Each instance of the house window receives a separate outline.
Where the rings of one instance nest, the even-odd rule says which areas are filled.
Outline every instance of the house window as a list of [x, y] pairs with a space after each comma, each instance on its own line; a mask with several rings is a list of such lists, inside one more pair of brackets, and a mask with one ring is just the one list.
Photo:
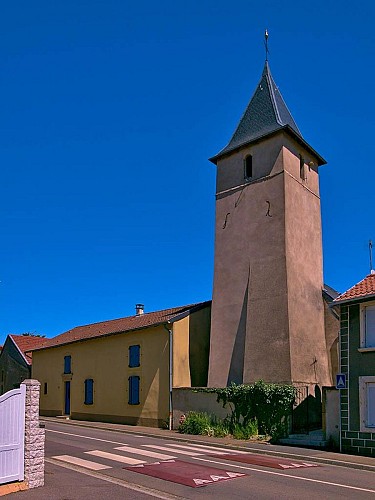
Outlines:
[[86, 379], [84, 383], [85, 387], [85, 397], [84, 404], [89, 405], [93, 404], [93, 379]]
[[130, 376], [128, 380], [129, 382], [129, 397], [128, 404], [132, 405], [136, 405], [140, 403], [139, 399], [140, 385], [140, 377], [138, 376]]
[[44, 395], [47, 395], [48, 389], [47, 382], [45, 382], [44, 385]]
[[252, 155], [249, 155], [245, 157], [244, 162], [245, 178], [248, 179], [252, 178], [253, 176], [253, 166]]
[[374, 432], [375, 426], [375, 376], [370, 376], [366, 377], [359, 377], [360, 391], [360, 409], [361, 429], [362, 431], [371, 430]]
[[70, 374], [71, 372], [71, 357], [69, 354], [68, 356], [64, 356], [64, 374]]
[[375, 348], [375, 306], [373, 303], [370, 305], [361, 305], [361, 347], [368, 348]]
[[129, 367], [139, 367], [140, 365], [140, 345], [133, 345], [129, 346]]

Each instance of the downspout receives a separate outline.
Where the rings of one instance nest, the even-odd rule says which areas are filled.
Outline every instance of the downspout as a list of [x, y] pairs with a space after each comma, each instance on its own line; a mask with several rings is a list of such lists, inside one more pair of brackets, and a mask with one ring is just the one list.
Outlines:
[[172, 399], [173, 377], [173, 335], [172, 324], [169, 320], [166, 325], [164, 324], [165, 329], [168, 331], [169, 335], [169, 412], [168, 429], [172, 431], [173, 425], [173, 406]]

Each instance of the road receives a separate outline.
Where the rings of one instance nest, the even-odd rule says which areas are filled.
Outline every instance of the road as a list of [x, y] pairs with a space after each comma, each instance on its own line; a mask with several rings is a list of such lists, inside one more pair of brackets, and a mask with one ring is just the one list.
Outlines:
[[46, 426], [46, 474], [44, 487], [14, 494], [12, 498], [45, 500], [93, 500], [107, 498], [141, 500], [153, 498], [170, 499], [253, 499], [300, 499], [306, 497], [310, 500], [326, 498], [333, 499], [375, 499], [375, 473], [356, 469], [276, 458], [268, 458], [263, 455], [241, 452], [233, 448], [210, 446], [105, 430], [48, 422]]

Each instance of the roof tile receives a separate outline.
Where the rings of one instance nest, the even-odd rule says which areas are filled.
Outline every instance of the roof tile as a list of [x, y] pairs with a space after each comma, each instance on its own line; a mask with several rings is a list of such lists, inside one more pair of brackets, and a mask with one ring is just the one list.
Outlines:
[[30, 335], [15, 335], [11, 334], [10, 336], [13, 341], [17, 346], [24, 356], [28, 364], [31, 365], [32, 363], [32, 354], [30, 350], [41, 346], [46, 342], [46, 338]]
[[49, 339], [44, 339], [44, 344], [32, 350], [38, 350], [43, 348], [56, 347], [60, 345], [64, 345], [70, 343], [129, 331], [136, 330], [163, 323], [172, 320], [179, 315], [192, 309], [199, 307], [203, 307], [211, 302], [203, 302], [199, 303], [167, 309], [159, 311], [147, 313], [111, 320], [85, 325], [76, 327], [53, 338]]
[[369, 274], [363, 279], [358, 283], [334, 299], [334, 303], [350, 301], [357, 299], [364, 298], [375, 295], [375, 274]]

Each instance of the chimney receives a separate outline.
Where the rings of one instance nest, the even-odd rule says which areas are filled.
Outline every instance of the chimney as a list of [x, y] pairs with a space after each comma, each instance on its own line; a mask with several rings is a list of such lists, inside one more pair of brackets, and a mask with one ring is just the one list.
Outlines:
[[143, 315], [144, 313], [144, 304], [136, 304], [135, 309], [136, 309], [136, 313], [137, 317], [139, 315]]

